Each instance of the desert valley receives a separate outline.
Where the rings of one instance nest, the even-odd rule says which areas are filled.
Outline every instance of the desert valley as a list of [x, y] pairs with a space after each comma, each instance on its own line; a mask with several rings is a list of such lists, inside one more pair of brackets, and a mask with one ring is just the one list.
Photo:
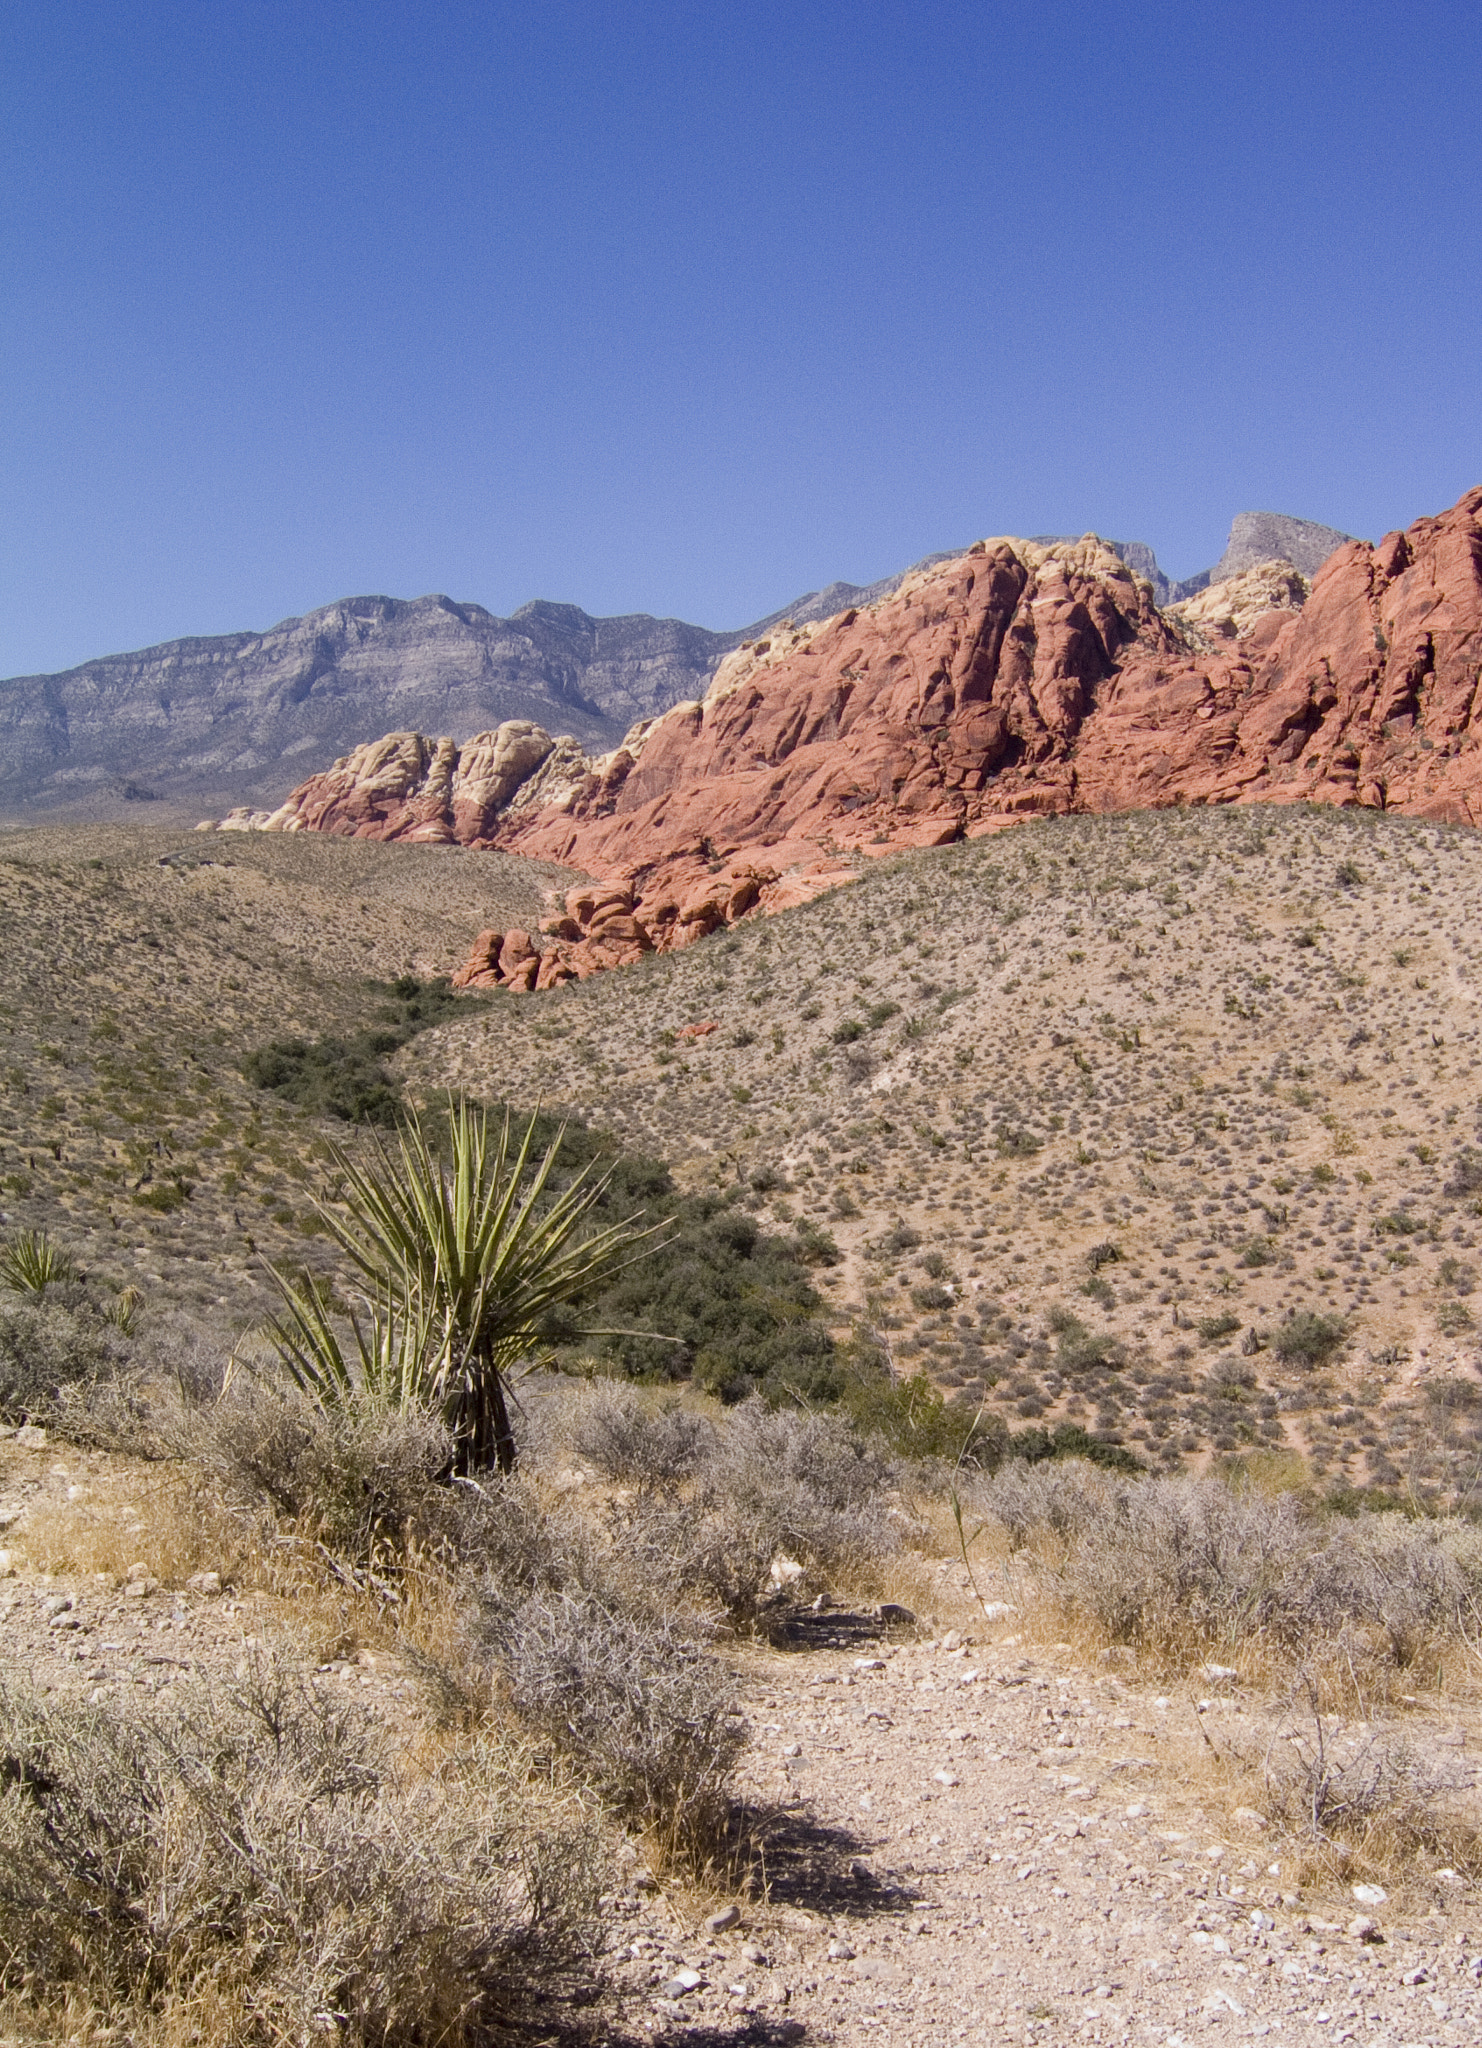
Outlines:
[[[1, 684], [0, 1629], [6, 1642], [0, 2029], [17, 2042], [898, 2042], [1475, 2041], [1482, 2014], [1479, 1604], [1482, 1572], [1482, 490], [1372, 545], [1302, 521], [1243, 514], [1216, 569], [1175, 588], [1146, 548], [1085, 538], [984, 539], [873, 586], [834, 585], [737, 634], [535, 604], [508, 620], [446, 599], [353, 599], [304, 621]], [[484, 1457], [443, 1380], [412, 1389], [415, 1245], [368, 1280], [365, 1193], [378, 1172], [406, 1187], [484, 1114], [550, 1166], [518, 1223], [543, 1250], [486, 1370], [510, 1393], [510, 1440]], [[575, 1247], [607, 1234], [622, 1255], [540, 1295], [567, 1202]]]

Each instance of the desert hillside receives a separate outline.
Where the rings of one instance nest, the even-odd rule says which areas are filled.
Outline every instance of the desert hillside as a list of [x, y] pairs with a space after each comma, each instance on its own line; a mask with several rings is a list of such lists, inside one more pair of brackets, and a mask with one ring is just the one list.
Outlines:
[[415, 1095], [452, 1085], [501, 1094], [541, 1092], [674, 1162], [695, 1184], [745, 1186], [757, 1211], [782, 1223], [803, 1215], [833, 1233], [846, 1257], [826, 1282], [839, 1316], [894, 1361], [1016, 1418], [1080, 1420], [1154, 1463], [1280, 1447], [1303, 1452], [1334, 1485], [1470, 1488], [1481, 1394], [1472, 1306], [1482, 1162], [1476, 1147], [1478, 843], [1470, 832], [1363, 812], [1284, 807], [1042, 821], [1003, 838], [860, 864], [857, 881], [813, 902], [686, 949], [433, 1029], [401, 1054]]

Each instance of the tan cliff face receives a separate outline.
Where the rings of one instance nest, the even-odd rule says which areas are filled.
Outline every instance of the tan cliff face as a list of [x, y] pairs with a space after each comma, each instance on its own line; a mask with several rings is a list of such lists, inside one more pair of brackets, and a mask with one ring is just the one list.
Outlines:
[[1030, 815], [1190, 804], [1309, 801], [1374, 806], [1463, 823], [1482, 821], [1482, 759], [1473, 720], [1482, 663], [1482, 488], [1445, 513], [1379, 542], [1340, 547], [1308, 585], [1290, 563], [1264, 563], [1161, 613], [1148, 586], [1093, 536], [1067, 546], [994, 539], [912, 576], [880, 603], [802, 627], [787, 623], [725, 657], [705, 697], [634, 727], [614, 752], [589, 759], [576, 742], [515, 720], [462, 746], [401, 733], [359, 749], [296, 790], [268, 827], [492, 846], [574, 866], [611, 886], [610, 901], [567, 900], [538, 950], [527, 934], [490, 934], [471, 976], [537, 986], [691, 940], [755, 907], [778, 908], [847, 878], [858, 856], [988, 834]]

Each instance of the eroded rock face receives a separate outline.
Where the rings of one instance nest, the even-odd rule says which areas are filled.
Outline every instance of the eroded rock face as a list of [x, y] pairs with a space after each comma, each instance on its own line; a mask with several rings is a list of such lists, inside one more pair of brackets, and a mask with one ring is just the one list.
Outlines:
[[1371, 805], [1467, 823], [1482, 822], [1482, 761], [1473, 717], [1482, 666], [1482, 488], [1445, 513], [1371, 546], [1352, 541], [1327, 559], [1311, 586], [1290, 562], [1262, 563], [1164, 614], [1147, 584], [1094, 536], [1066, 546], [996, 539], [912, 576], [879, 604], [804, 623], [785, 622], [722, 660], [705, 698], [635, 726], [613, 752], [590, 760], [575, 742], [514, 721], [462, 748], [404, 733], [360, 749], [294, 793], [272, 827], [458, 839], [565, 863], [601, 879], [603, 891], [573, 891], [530, 957], [505, 954], [511, 935], [483, 934], [463, 976], [537, 987], [682, 945], [757, 908], [776, 909], [846, 879], [857, 856], [993, 832], [1028, 815], [1212, 802], [1311, 801]]

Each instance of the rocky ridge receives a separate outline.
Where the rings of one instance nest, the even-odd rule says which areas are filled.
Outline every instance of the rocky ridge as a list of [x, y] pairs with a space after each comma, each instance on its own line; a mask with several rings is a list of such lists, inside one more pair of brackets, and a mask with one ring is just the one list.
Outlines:
[[[775, 910], [848, 878], [862, 857], [990, 834], [1026, 817], [1193, 804], [1309, 801], [1374, 807], [1468, 825], [1482, 816], [1482, 761], [1472, 715], [1482, 657], [1482, 488], [1448, 511], [1370, 546], [1351, 541], [1328, 558], [1311, 584], [1291, 560], [1261, 563], [1162, 612], [1149, 584], [1095, 535], [1065, 546], [996, 538], [910, 575], [889, 597], [817, 622], [788, 620], [723, 657], [704, 696], [634, 726], [614, 751], [588, 759], [574, 739], [511, 723], [464, 746], [403, 733], [357, 750], [299, 788], [275, 814], [227, 822], [503, 848], [577, 868], [608, 886], [600, 900], [574, 891], [552, 920], [538, 966], [479, 941], [467, 975], [543, 987], [650, 950], [682, 945], [757, 906]], [[518, 758], [533, 766], [516, 788], [489, 764]]]
[[[184, 639], [92, 661], [65, 673], [14, 678], [0, 684], [0, 813], [24, 818], [43, 808], [100, 818], [155, 800], [201, 808], [272, 806], [280, 802], [304, 758], [322, 762], [394, 727], [448, 734], [460, 741], [505, 722], [524, 721], [572, 735], [590, 749], [612, 748], [629, 725], [701, 695], [721, 658], [787, 619], [800, 626], [884, 601], [909, 578], [958, 557], [958, 549], [865, 586], [836, 582], [739, 631], [721, 632], [643, 614], [598, 618], [573, 605], [535, 601], [506, 618], [438, 594], [407, 602], [377, 595], [345, 599], [261, 632]], [[1240, 515], [1232, 529], [1231, 547], [1253, 518], [1277, 535], [1267, 553], [1286, 553], [1309, 575], [1317, 563], [1302, 552], [1301, 536], [1333, 531], [1268, 515]], [[1109, 543], [1129, 568], [1150, 578], [1159, 603], [1192, 591], [1210, 578], [1170, 586], [1146, 543]], [[1299, 535], [1286, 547], [1277, 528]]]

